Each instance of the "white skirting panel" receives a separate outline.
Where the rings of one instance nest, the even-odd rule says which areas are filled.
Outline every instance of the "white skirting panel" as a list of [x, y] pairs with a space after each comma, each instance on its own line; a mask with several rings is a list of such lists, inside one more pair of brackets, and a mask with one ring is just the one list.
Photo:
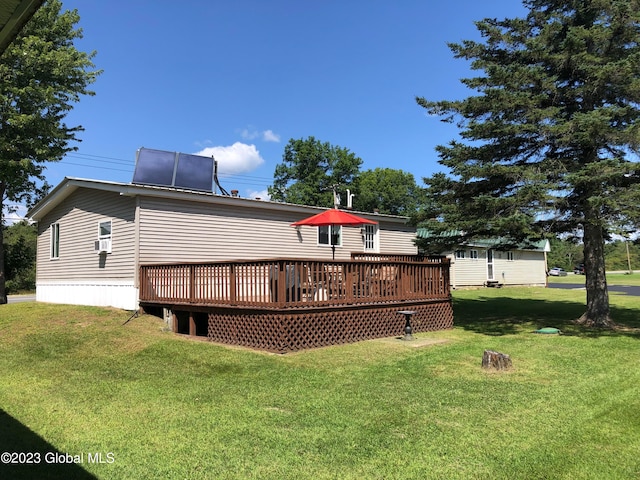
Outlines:
[[107, 306], [129, 310], [136, 310], [138, 306], [138, 290], [134, 285], [134, 281], [117, 279], [111, 280], [77, 280], [36, 282], [36, 300], [42, 302], [94, 306]]

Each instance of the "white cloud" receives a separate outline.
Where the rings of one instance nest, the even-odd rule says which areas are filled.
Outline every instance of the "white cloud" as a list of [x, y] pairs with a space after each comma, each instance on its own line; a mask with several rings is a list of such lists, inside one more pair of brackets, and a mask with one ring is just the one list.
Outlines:
[[26, 218], [27, 208], [22, 205], [14, 204], [16, 205], [10, 205], [9, 208], [5, 207], [3, 218], [6, 225], [11, 225], [20, 222]]
[[211, 140], [207, 139], [203, 140], [205, 141], [199, 141], [195, 142], [195, 145], [199, 147], [203, 148], [209, 145], [213, 145], [213, 143]]
[[248, 192], [248, 198], [264, 200], [270, 200], [270, 196], [267, 189], [263, 189], [265, 190], [257, 191], [253, 191], [253, 190]]
[[213, 156], [218, 161], [218, 172], [221, 174], [232, 174], [247, 173], [253, 171], [264, 163], [264, 161], [259, 152], [253, 144], [250, 145], [239, 142], [235, 142], [232, 146], [218, 146], [206, 148], [194, 154], [209, 157]]
[[258, 131], [246, 129], [243, 129], [240, 133], [241, 137], [246, 140], [252, 140], [259, 137], [261, 135]]
[[240, 133], [241, 137], [245, 140], [254, 140], [259, 138], [266, 142], [273, 142], [277, 143], [280, 142], [280, 135], [276, 134], [273, 130], [269, 130], [259, 131], [251, 127], [241, 130]]
[[267, 142], [276, 142], [276, 143], [280, 142], [280, 135], [276, 134], [271, 130], [267, 130], [263, 132], [263, 140]]

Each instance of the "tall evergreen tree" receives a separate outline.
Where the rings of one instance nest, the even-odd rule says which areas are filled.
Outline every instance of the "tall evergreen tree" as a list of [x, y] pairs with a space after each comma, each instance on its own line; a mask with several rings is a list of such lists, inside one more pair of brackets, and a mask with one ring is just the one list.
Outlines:
[[459, 101], [432, 101], [417, 97], [417, 103], [447, 122], [457, 122], [462, 140], [437, 147], [440, 163], [450, 169], [450, 176], [440, 173], [426, 179], [429, 195], [440, 207], [438, 221], [428, 222], [431, 229], [457, 229], [462, 232], [459, 240], [481, 236], [507, 236], [514, 241], [532, 239], [549, 233], [578, 234], [583, 238], [587, 293], [586, 312], [578, 321], [591, 326], [606, 327], [611, 325], [604, 257], [605, 241], [614, 227], [638, 225], [640, 171], [637, 164], [640, 142], [640, 0], [527, 0], [523, 3], [529, 10], [526, 18], [486, 19], [476, 23], [483, 40], [449, 44], [455, 57], [471, 61], [471, 68], [482, 74], [461, 81], [478, 94]]
[[87, 87], [94, 82], [99, 73], [92, 62], [95, 52], [85, 53], [76, 49], [73, 43], [75, 39], [82, 38], [82, 30], [74, 28], [80, 18], [76, 10], [61, 13], [61, 1], [49, 0], [36, 13], [13, 42], [0, 57], [0, 303], [6, 303], [5, 281], [2, 245], [2, 212], [6, 201], [30, 204], [33, 198], [42, 194], [42, 186], [47, 187], [44, 173], [47, 162], [61, 160], [65, 153], [77, 149], [69, 144], [78, 139], [76, 135], [83, 130], [81, 126], [70, 127], [63, 120], [82, 95], [94, 95]]

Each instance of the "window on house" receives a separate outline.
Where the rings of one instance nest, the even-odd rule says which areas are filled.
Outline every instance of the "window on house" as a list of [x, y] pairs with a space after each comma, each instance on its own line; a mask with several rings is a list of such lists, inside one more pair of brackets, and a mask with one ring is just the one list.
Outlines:
[[107, 221], [100, 221], [98, 225], [98, 239], [96, 242], [96, 250], [100, 253], [111, 253], [112, 237], [112, 224], [111, 219]]
[[99, 223], [99, 239], [111, 239], [111, 233], [112, 225], [111, 220], [107, 221], [104, 221]]
[[455, 258], [458, 259], [463, 259], [466, 257], [465, 252], [466, 254], [465, 250], [456, 250], [455, 253]]
[[470, 258], [476, 260], [478, 259], [478, 250], [470, 250]]
[[50, 227], [50, 258], [55, 259], [59, 258], [60, 238], [60, 229], [58, 223], [53, 223]]
[[507, 251], [509, 252], [506, 252], [508, 262], [509, 261], [513, 261], [514, 259], [514, 252], [512, 251]]
[[363, 233], [364, 249], [365, 251], [378, 252], [379, 248], [378, 233], [378, 225], [370, 225], [366, 224], [368, 225], [364, 225]]
[[335, 225], [331, 226], [318, 226], [318, 244], [323, 245], [328, 245], [341, 246], [341, 226]]

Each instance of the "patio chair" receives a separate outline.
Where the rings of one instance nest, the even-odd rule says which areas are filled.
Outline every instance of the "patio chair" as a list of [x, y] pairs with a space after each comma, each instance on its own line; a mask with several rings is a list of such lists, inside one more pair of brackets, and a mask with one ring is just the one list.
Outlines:
[[397, 286], [397, 277], [398, 267], [390, 265], [382, 265], [377, 271], [372, 285], [374, 289], [374, 293], [381, 297], [393, 296], [396, 292]]
[[314, 283], [312, 280], [310, 271], [307, 264], [302, 264], [297, 266], [296, 272], [295, 272], [297, 280], [299, 291], [299, 300], [304, 302], [309, 301], [314, 299], [315, 290], [316, 290]]

